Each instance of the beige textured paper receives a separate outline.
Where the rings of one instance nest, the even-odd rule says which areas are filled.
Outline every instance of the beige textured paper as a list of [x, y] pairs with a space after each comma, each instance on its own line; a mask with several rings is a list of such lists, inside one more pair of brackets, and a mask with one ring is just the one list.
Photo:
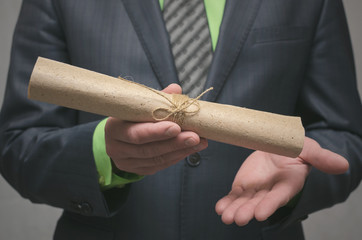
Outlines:
[[[135, 122], [155, 121], [153, 113], [158, 117], [165, 117], [167, 113], [161, 110], [153, 111], [160, 108], [170, 109], [170, 103], [165, 98], [172, 99], [172, 95], [153, 90], [141, 85], [58, 62], [43, 58], [39, 58], [34, 68], [30, 81], [28, 92], [29, 98], [75, 109]], [[183, 130], [191, 130], [208, 139], [257, 150], [269, 152], [291, 157], [297, 157], [303, 148], [304, 138], [304, 130], [299, 117], [292, 117], [227, 105], [197, 100], [200, 110], [193, 114], [186, 114], [181, 126]], [[193, 104], [185, 110], [190, 111], [197, 111], [197, 106]]]

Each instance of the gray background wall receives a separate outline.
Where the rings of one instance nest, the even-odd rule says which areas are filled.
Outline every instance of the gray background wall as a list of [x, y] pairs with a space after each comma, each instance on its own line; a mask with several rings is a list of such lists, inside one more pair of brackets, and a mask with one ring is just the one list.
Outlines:
[[[14, 240], [33, 239], [42, 240], [51, 239], [57, 219], [62, 211], [43, 205], [39, 205], [33, 204], [24, 199], [9, 186], [1, 176], [0, 179], [0, 239]], [[362, 238], [362, 208], [360, 203], [362, 202], [362, 186], [360, 186], [350, 197], [345, 203], [323, 211], [310, 215], [308, 219], [304, 222], [306, 238], [312, 240], [316, 239], [321, 240], [338, 240], [343, 239], [356, 240]], [[20, 7], [21, 0], [0, 0], [0, 106], [2, 105], [3, 97], [6, 81], [12, 35]], [[355, 55], [357, 71], [359, 92], [362, 96], [362, 15], [362, 0], [344, 0], [350, 28]]]

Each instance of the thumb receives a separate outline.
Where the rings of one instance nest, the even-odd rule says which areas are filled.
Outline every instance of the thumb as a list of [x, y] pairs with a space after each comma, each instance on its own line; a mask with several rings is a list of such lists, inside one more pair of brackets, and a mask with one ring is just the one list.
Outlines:
[[314, 140], [306, 137], [305, 140], [303, 149], [299, 157], [303, 160], [319, 170], [329, 174], [341, 174], [347, 171], [349, 167], [348, 161], [342, 156], [333, 152], [323, 148]]
[[174, 83], [172, 84], [171, 84], [161, 91], [169, 94], [180, 94], [182, 93], [182, 89], [180, 85]]

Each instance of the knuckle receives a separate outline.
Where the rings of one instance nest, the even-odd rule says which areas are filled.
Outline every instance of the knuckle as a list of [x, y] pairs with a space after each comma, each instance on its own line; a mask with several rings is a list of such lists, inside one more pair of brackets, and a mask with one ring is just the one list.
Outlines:
[[167, 162], [163, 165], [162, 164], [162, 169], [165, 169], [177, 163], [179, 160], [175, 160], [177, 161], [173, 161]]
[[191, 151], [191, 149], [188, 149], [184, 147], [183, 143], [179, 143], [175, 141], [170, 141], [168, 147], [169, 150], [173, 152], [179, 151], [183, 149], [185, 153]]
[[143, 143], [142, 138], [140, 134], [140, 131], [138, 129], [134, 128], [130, 128], [129, 131], [127, 131], [128, 138], [130, 142], [134, 144], [139, 145]]
[[150, 158], [153, 158], [164, 154], [168, 152], [164, 146], [157, 144], [148, 144], [142, 148], [142, 152], [143, 156]]
[[152, 150], [150, 148], [146, 147], [142, 147], [138, 148], [138, 153], [142, 155], [144, 157], [151, 157], [152, 155]]
[[152, 158], [153, 164], [154, 166], [158, 166], [163, 165], [165, 164], [165, 160], [163, 156], [161, 155], [159, 156], [157, 156]]

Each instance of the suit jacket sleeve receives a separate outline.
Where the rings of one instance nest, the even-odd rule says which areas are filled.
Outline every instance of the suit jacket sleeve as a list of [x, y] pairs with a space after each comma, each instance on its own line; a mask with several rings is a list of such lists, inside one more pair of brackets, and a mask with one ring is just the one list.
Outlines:
[[27, 87], [32, 69], [38, 56], [45, 57], [64, 62], [71, 62], [71, 50], [67, 49], [66, 40], [62, 32], [60, 21], [51, 0], [24, 0], [20, 15], [15, 31], [5, 98], [0, 118], [0, 146], [1, 152], [0, 169], [3, 176], [22, 196], [36, 203], [44, 203], [71, 211], [86, 215], [107, 216], [117, 209], [125, 196], [126, 189], [114, 189], [110, 191], [118, 191], [123, 194], [112, 194], [112, 202], [108, 202], [109, 192], [101, 193], [92, 150], [92, 136], [98, 121], [80, 124], [77, 111], [53, 105], [27, 100]]
[[325, 0], [318, 24], [316, 29], [309, 63], [305, 77], [304, 83], [299, 96], [298, 113], [302, 117], [306, 130], [306, 135], [316, 140], [320, 145], [345, 157], [349, 162], [350, 168], [347, 173], [340, 175], [329, 175], [313, 169], [307, 180], [299, 202], [289, 218], [285, 223], [292, 222], [298, 219], [302, 219], [308, 214], [324, 208], [330, 207], [337, 203], [345, 201], [349, 195], [358, 185], [361, 179], [362, 171], [362, 111], [361, 102], [357, 90], [353, 57], [349, 35], [342, 2], [338, 0]]

